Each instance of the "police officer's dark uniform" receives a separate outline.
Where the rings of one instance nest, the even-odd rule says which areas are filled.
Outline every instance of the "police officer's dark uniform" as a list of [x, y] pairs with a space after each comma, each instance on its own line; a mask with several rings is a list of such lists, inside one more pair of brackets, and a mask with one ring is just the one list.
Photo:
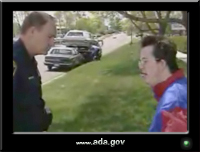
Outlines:
[[43, 99], [42, 100], [41, 78], [39, 72], [37, 68], [37, 63], [34, 57], [30, 57], [22, 41], [19, 39], [18, 41], [13, 44], [13, 128], [14, 132], [34, 132], [47, 131], [48, 128], [52, 121], [52, 115], [51, 111], [47, 108], [45, 108], [45, 103]]

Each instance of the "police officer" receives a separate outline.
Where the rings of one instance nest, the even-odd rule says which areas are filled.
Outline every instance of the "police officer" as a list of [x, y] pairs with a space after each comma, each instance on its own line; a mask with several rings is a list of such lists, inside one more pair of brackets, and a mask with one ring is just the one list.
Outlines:
[[37, 63], [34, 57], [36, 55], [45, 54], [50, 48], [54, 43], [54, 38], [56, 34], [56, 26], [55, 21], [53, 17], [45, 13], [41, 12], [31, 12], [25, 19], [22, 25], [20, 38], [13, 45], [13, 128], [14, 132], [38, 132], [47, 131], [52, 121], [52, 114], [49, 108], [46, 107], [43, 98], [42, 100], [41, 78], [39, 72], [37, 68]]
[[91, 61], [94, 60], [100, 60], [101, 57], [99, 53], [100, 49], [100, 47], [93, 45], [92, 45], [90, 49], [91, 51], [90, 55], [90, 59]]

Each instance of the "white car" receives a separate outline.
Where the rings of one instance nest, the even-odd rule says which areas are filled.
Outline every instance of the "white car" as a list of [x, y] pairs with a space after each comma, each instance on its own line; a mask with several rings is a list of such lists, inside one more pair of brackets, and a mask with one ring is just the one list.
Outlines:
[[[87, 31], [81, 30], [71, 30], [67, 32], [63, 38], [62, 37], [61, 43], [64, 42], [68, 41], [67, 42], [71, 41], [72, 43], [72, 41], [77, 42], [78, 45], [81, 44], [89, 42], [93, 45], [102, 46], [103, 44], [103, 40], [99, 40], [96, 38], [95, 37], [93, 34]], [[80, 42], [82, 43], [79, 43]]]
[[81, 30], [71, 30], [67, 32], [63, 38], [64, 39], [68, 38], [69, 36], [70, 38], [73, 37], [77, 38], [77, 37], [81, 38], [81, 37], [89, 40], [92, 39], [94, 39], [94, 37], [90, 32]]

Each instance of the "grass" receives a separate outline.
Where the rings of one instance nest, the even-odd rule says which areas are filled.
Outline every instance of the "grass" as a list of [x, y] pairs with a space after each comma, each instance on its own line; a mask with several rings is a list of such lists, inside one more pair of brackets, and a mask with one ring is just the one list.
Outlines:
[[[48, 106], [52, 109], [54, 116], [53, 123], [48, 131], [52, 132], [147, 132], [157, 104], [153, 97], [152, 93], [148, 86], [142, 81], [138, 74], [137, 62], [138, 60], [138, 47], [135, 45], [125, 45], [114, 52], [102, 58], [102, 61], [89, 63], [73, 70], [63, 77], [43, 87], [44, 98]], [[185, 64], [179, 61], [181, 67], [187, 68]]]
[[169, 38], [171, 39], [171, 40], [176, 43], [178, 50], [183, 53], [187, 54], [187, 37], [185, 36], [174, 36]]

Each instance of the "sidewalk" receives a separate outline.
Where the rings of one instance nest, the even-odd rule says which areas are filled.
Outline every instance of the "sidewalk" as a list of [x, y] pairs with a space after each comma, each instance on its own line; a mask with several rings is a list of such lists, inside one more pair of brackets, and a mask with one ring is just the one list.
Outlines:
[[185, 62], [186, 64], [187, 62], [187, 54], [181, 53], [182, 52], [177, 52], [177, 53], [176, 57], [181, 60]]

